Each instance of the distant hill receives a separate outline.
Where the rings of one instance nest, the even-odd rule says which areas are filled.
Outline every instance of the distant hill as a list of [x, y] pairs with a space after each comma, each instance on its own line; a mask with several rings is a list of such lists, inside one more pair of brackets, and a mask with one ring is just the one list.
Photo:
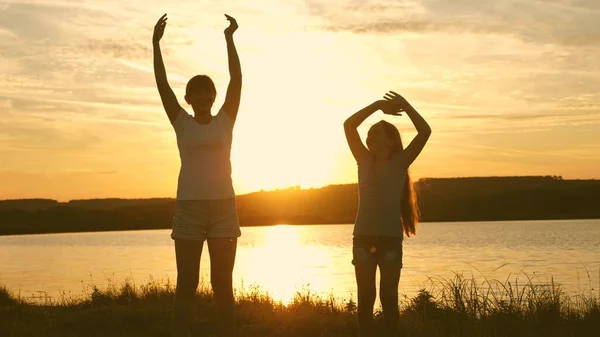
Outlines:
[[58, 201], [50, 199], [15, 199], [13, 200], [0, 200], [0, 211], [5, 210], [17, 209], [26, 210], [35, 210], [46, 209], [60, 205]]
[[[524, 177], [425, 178], [418, 181], [416, 187], [423, 221], [476, 221], [523, 220], [600, 218], [600, 180], [565, 180], [556, 176], [533, 176]], [[168, 198], [150, 199], [105, 199], [75, 200], [63, 203], [47, 199], [0, 200], [0, 234], [12, 234], [170, 228], [176, 200]], [[272, 191], [263, 191], [237, 196], [238, 212], [242, 226], [283, 224], [319, 224], [352, 223], [356, 214], [358, 199], [357, 184], [348, 184], [312, 189], [301, 189], [297, 187]]]
[[600, 180], [564, 180], [560, 177], [549, 176], [547, 177], [494, 177], [474, 178], [424, 179], [420, 181], [417, 187], [422, 198], [419, 202], [424, 218], [431, 221], [467, 221], [522, 220], [600, 218]]

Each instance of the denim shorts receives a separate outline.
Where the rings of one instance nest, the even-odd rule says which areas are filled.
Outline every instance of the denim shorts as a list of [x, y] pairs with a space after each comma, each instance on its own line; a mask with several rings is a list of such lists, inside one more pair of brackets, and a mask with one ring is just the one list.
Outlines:
[[198, 241], [203, 241], [208, 238], [230, 238], [239, 237], [241, 234], [235, 198], [228, 199], [204, 200], [177, 200], [175, 212], [173, 220], [171, 238]]
[[382, 265], [399, 265], [402, 269], [402, 259], [403, 255], [402, 244], [403, 239], [394, 237], [370, 236], [355, 236], [353, 239], [353, 257], [352, 264], [355, 265], [359, 264]]

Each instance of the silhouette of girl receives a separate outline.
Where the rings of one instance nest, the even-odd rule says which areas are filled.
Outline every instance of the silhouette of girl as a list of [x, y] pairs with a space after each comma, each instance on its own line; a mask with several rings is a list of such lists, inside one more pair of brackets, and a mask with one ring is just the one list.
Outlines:
[[[398, 288], [402, 265], [402, 245], [404, 232], [407, 236], [415, 234], [419, 215], [416, 199], [408, 169], [423, 149], [431, 134], [431, 128], [418, 112], [400, 95], [392, 91], [384, 96], [384, 100], [377, 101], [357, 112], [347, 119], [344, 124], [345, 134], [351, 151], [358, 165], [359, 205], [353, 233], [353, 259], [358, 291], [358, 317], [360, 336], [374, 336], [373, 309], [376, 297], [376, 271], [378, 266], [380, 271], [380, 299], [382, 306], [386, 331], [389, 336], [397, 336], [399, 319], [398, 298]], [[399, 132], [395, 126], [383, 120], [375, 124], [369, 129], [365, 148], [356, 129], [363, 121], [377, 110], [389, 115], [400, 116], [402, 112], [407, 114], [418, 131], [417, 137], [404, 149]]]
[[232, 34], [238, 29], [237, 21], [230, 16], [225, 15], [230, 24], [224, 31], [227, 48], [230, 78], [224, 104], [214, 117], [210, 112], [216, 96], [216, 90], [213, 82], [207, 75], [197, 75], [191, 78], [186, 86], [185, 100], [192, 108], [194, 115], [189, 115], [180, 105], [168, 82], [159, 44], [168, 21], [165, 13], [154, 26], [153, 42], [155, 78], [163, 106], [175, 131], [181, 162], [177, 192], [177, 198], [171, 236], [174, 240], [176, 253], [177, 281], [173, 310], [172, 330], [174, 336], [189, 336], [191, 328], [191, 307], [199, 280], [199, 266], [204, 241], [207, 240], [211, 261], [211, 283], [217, 305], [222, 333], [226, 336], [232, 336], [236, 333], [232, 281], [232, 275], [236, 253], [237, 239], [241, 234], [237, 215], [235, 195], [232, 183], [230, 155], [233, 128], [239, 108], [242, 83], [241, 67]]

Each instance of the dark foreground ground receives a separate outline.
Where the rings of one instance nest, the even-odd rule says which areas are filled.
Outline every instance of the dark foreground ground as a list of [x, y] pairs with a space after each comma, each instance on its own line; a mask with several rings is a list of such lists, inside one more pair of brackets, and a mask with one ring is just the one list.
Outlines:
[[[467, 337], [471, 336], [550, 337], [557, 336], [600, 337], [600, 301], [597, 290], [590, 290], [585, 294], [567, 296], [558, 285], [521, 284], [491, 281], [479, 284], [458, 274], [454, 279], [435, 281], [430, 290], [422, 290], [415, 298], [401, 300], [401, 336], [420, 337]], [[170, 313], [174, 290], [170, 282], [152, 282], [139, 286], [128, 283], [102, 290], [94, 288], [85, 298], [39, 299], [23, 299], [0, 287], [0, 336], [34, 336], [38, 337], [61, 336], [169, 336]], [[320, 298], [306, 290], [300, 291], [289, 304], [278, 303], [258, 288], [236, 292], [239, 336], [284, 336], [288, 337], [357, 336], [356, 305], [354, 301], [338, 301], [334, 298]], [[216, 315], [210, 288], [202, 285], [197, 294], [195, 309], [195, 336], [216, 336]], [[380, 312], [375, 312], [377, 324], [381, 327], [382, 319]]]

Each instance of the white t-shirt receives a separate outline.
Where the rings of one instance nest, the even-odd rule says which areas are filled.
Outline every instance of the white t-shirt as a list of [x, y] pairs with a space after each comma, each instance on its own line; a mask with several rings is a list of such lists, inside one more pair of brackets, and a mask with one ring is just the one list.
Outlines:
[[175, 130], [181, 162], [181, 166], [178, 181], [177, 200], [227, 199], [235, 197], [231, 176], [231, 170], [230, 153], [232, 141], [232, 133], [234, 121], [222, 108], [209, 124], [203, 125], [196, 122], [192, 116], [182, 109], [173, 124]]

